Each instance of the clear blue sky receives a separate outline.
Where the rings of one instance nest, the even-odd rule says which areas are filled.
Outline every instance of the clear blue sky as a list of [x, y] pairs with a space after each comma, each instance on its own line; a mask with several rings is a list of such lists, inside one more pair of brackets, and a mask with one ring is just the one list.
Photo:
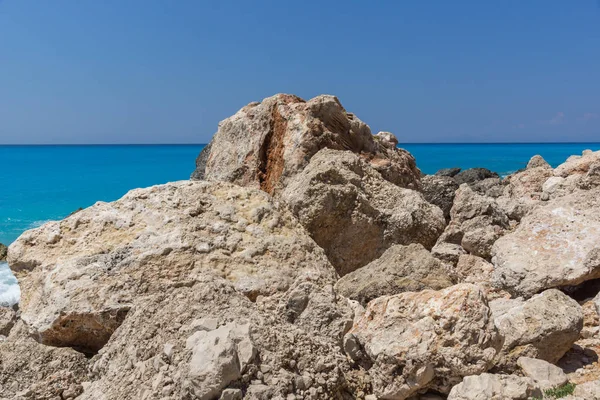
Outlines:
[[373, 131], [390, 130], [403, 142], [600, 141], [600, 4], [598, 0], [514, 0], [296, 1], [72, 0], [68, 1], [0, 0], [0, 143], [205, 143], [216, 130], [218, 122], [248, 103], [282, 91], [308, 98], [323, 93], [336, 94], [345, 106], [370, 125]]

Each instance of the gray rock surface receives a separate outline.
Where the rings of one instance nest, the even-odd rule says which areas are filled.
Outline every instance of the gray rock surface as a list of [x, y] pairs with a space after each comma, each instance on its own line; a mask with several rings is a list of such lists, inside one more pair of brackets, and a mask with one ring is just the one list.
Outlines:
[[526, 357], [520, 357], [517, 361], [517, 363], [520, 368], [522, 373], [533, 380], [538, 388], [544, 391], [562, 386], [568, 382], [568, 378], [561, 368], [558, 367], [543, 360]]
[[517, 299], [499, 299], [490, 301], [490, 305], [495, 323], [500, 333], [504, 338], [504, 343], [501, 351], [495, 363], [495, 368], [500, 371], [513, 372], [516, 367], [517, 360], [521, 357], [537, 358], [554, 364], [568, 351], [578, 338], [583, 327], [583, 311], [578, 303], [563, 293], [555, 289], [550, 289], [525, 301]]
[[273, 194], [286, 186], [288, 180], [304, 169], [312, 157], [320, 150], [326, 148], [351, 151], [363, 158], [387, 180], [402, 187], [418, 188], [420, 173], [412, 156], [407, 151], [394, 147], [398, 140], [388, 131], [373, 137], [369, 127], [354, 115], [346, 111], [335, 96], [324, 95], [305, 101], [294, 95], [279, 94], [265, 99], [260, 103], [250, 103], [231, 117], [221, 122], [218, 130], [211, 142], [211, 149], [199, 157], [198, 168], [192, 177], [201, 178], [203, 165], [205, 179], [230, 182], [263, 190]]
[[465, 183], [470, 185], [488, 178], [499, 178], [498, 174], [484, 168], [473, 168], [462, 171], [453, 177], [459, 185]]
[[436, 176], [449, 177], [453, 177], [457, 175], [457, 174], [461, 172], [461, 168], [453, 167], [455, 168], [447, 168], [438, 170], [435, 174]]
[[419, 243], [429, 249], [433, 246], [444, 228], [445, 222], [442, 211], [437, 207], [427, 202], [417, 191], [401, 188], [387, 181], [363, 159], [353, 153], [324, 149], [315, 155], [305, 169], [289, 181], [280, 198], [289, 207], [317, 244], [324, 249], [330, 261], [342, 276], [359, 268], [380, 257], [386, 249], [395, 244], [404, 244]]
[[468, 284], [461, 284], [439, 291], [428, 290], [381, 297], [370, 302], [364, 314], [345, 337], [344, 348], [351, 358], [367, 369], [372, 381], [374, 394], [380, 398], [405, 399], [419, 391], [430, 388], [445, 394], [465, 376], [477, 374], [487, 371], [501, 345], [501, 338], [497, 333], [484, 294], [478, 287]]
[[196, 160], [196, 168], [192, 174], [191, 177], [192, 180], [203, 180], [205, 176], [206, 165], [208, 161], [211, 151], [212, 146], [212, 142], [206, 145], [201, 151], [199, 155]]
[[541, 398], [542, 394], [531, 379], [512, 375], [500, 375], [484, 373], [480, 375], [465, 377], [461, 383], [453, 387], [448, 397], [448, 400], [529, 400], [533, 398]]
[[446, 220], [450, 220], [450, 211], [453, 205], [455, 194], [459, 186], [450, 176], [426, 175], [421, 180], [421, 191], [425, 199], [429, 202], [439, 207], [444, 213]]
[[342, 296], [358, 301], [363, 305], [378, 297], [397, 294], [404, 292], [414, 292], [429, 289], [437, 290], [452, 286], [453, 282], [448, 271], [448, 266], [432, 256], [422, 245], [412, 244], [407, 246], [395, 245], [389, 248], [382, 256], [363, 267], [344, 276], [335, 285], [336, 292]]
[[516, 296], [530, 296], [544, 289], [569, 285], [576, 285], [585, 281], [600, 277], [600, 212], [600, 189], [595, 189], [590, 191], [581, 191], [549, 201], [546, 205], [538, 207], [525, 217], [515, 231], [499, 239], [493, 246], [493, 262], [495, 266], [494, 281], [495, 286], [506, 290]]
[[16, 313], [14, 309], [10, 307], [0, 306], [0, 336], [8, 336], [17, 319]]

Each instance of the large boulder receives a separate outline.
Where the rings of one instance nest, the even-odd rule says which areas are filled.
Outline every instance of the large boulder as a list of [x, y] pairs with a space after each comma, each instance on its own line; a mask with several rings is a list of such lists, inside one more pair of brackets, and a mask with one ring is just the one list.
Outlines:
[[231, 117], [221, 122], [209, 148], [204, 150], [197, 160], [197, 168], [191, 178], [232, 182], [274, 193], [286, 185], [287, 180], [301, 171], [318, 151], [325, 148], [350, 151], [359, 155], [381, 174], [385, 179], [400, 186], [418, 188], [420, 173], [413, 158], [407, 151], [396, 148], [397, 138], [385, 131], [373, 137], [368, 126], [352, 114], [347, 112], [335, 96], [322, 95], [306, 101], [294, 95], [280, 94], [265, 99], [260, 103], [250, 103]]
[[315, 155], [305, 169], [290, 180], [281, 195], [281, 200], [286, 203], [315, 241], [324, 249], [332, 263], [341, 276], [361, 267], [381, 256], [386, 249], [395, 244], [406, 245], [417, 242], [430, 250], [445, 227], [445, 221], [442, 211], [437, 207], [429, 203], [416, 191], [399, 187], [382, 178], [380, 174], [359, 156], [351, 152], [342, 152], [325, 148]]
[[568, 296], [555, 289], [550, 289], [525, 301], [518, 299], [498, 299], [490, 301], [490, 306], [496, 326], [504, 339], [503, 347], [497, 358], [495, 369], [511, 372], [516, 369], [517, 362], [520, 357], [527, 357], [540, 359], [555, 364], [571, 347], [578, 339], [583, 326], [583, 312], [580, 305]]
[[480, 375], [465, 377], [461, 383], [453, 387], [448, 397], [448, 400], [529, 400], [533, 398], [541, 398], [542, 394], [532, 379], [513, 375], [500, 375], [484, 373]]
[[361, 268], [342, 277], [335, 285], [336, 292], [343, 296], [359, 302], [364, 305], [375, 298], [387, 295], [392, 295], [404, 292], [414, 292], [429, 289], [439, 290], [453, 285], [453, 281], [448, 271], [448, 267], [439, 260], [435, 258], [422, 245], [412, 244], [407, 246], [399, 245], [392, 246], [379, 258]]
[[[345, 358], [340, 350], [343, 335], [351, 326], [353, 314], [346, 299], [338, 298], [332, 288], [338, 276], [326, 257], [288, 210], [282, 209], [264, 192], [225, 183], [195, 182], [178, 182], [132, 191], [115, 203], [99, 203], [60, 222], [52, 222], [22, 235], [9, 249], [9, 260], [22, 285], [21, 317], [30, 335], [45, 346], [71, 347], [92, 357], [91, 382], [84, 386], [80, 399], [149, 398], [160, 393], [162, 397], [214, 399], [227, 389], [257, 392], [256, 382], [260, 381], [272, 398], [306, 390], [318, 390], [327, 397], [335, 397], [349, 389], [350, 381], [344, 378]], [[302, 389], [296, 389], [294, 381], [305, 378]]]
[[587, 173], [594, 164], [600, 162], [600, 151], [593, 152], [589, 150], [585, 150], [581, 156], [574, 155], [570, 157], [562, 164], [557, 167], [554, 171], [554, 176], [566, 178], [571, 175], [583, 175]]
[[351, 358], [368, 370], [371, 377], [374, 393], [378, 398], [403, 400], [426, 388], [446, 393], [466, 376], [479, 374], [488, 370], [501, 344], [501, 339], [497, 332], [483, 292], [475, 285], [461, 284], [439, 291], [428, 290], [381, 297], [370, 302], [365, 312], [345, 337], [344, 348]]
[[529, 162], [526, 169], [506, 177], [505, 182], [506, 186], [504, 190], [504, 195], [511, 198], [529, 200], [540, 200], [542, 195], [544, 183], [555, 173], [552, 168], [544, 159], [539, 156], [534, 156]]
[[284, 292], [299, 278], [313, 275], [334, 283], [336, 275], [322, 252], [287, 211], [280, 211], [265, 193], [232, 185], [191, 182], [179, 182], [143, 189], [136, 189], [114, 203], [99, 203], [60, 222], [50, 222], [37, 229], [26, 232], [9, 248], [9, 262], [21, 285], [21, 317], [45, 344], [75, 347], [94, 352], [100, 349], [123, 320], [139, 295], [165, 291], [174, 285], [191, 284], [200, 271], [210, 271], [233, 282], [238, 290], [250, 298]]
[[567, 285], [576, 285], [585, 281], [600, 277], [600, 205], [600, 188], [588, 191], [581, 191], [549, 201], [546, 205], [538, 207], [525, 217], [515, 231], [497, 240], [492, 249], [494, 266], [494, 285], [506, 290], [516, 296], [524, 296], [528, 297], [545, 289]]

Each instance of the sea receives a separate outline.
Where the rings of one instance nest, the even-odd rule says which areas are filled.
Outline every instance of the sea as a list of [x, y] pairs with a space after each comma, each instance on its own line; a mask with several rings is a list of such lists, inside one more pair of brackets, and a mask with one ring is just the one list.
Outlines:
[[[26, 146], [0, 146], [0, 159], [4, 167], [0, 177], [0, 242], [9, 245], [24, 231], [37, 227], [48, 221], [61, 219], [78, 209], [93, 205], [97, 201], [114, 201], [133, 188], [146, 187], [167, 182], [188, 179], [195, 166], [195, 159], [204, 145], [193, 145], [170, 145]], [[431, 174], [442, 168], [457, 167], [464, 168], [483, 167], [494, 171], [504, 176], [525, 167], [529, 159], [536, 154], [542, 155], [551, 165], [556, 166], [565, 161], [568, 156], [581, 153], [585, 149], [600, 150], [600, 143], [550, 143], [504, 144], [406, 144], [400, 145], [415, 156], [418, 166], [424, 173]], [[0, 304], [12, 304], [17, 303], [20, 295], [18, 283], [5, 262], [0, 264]]]

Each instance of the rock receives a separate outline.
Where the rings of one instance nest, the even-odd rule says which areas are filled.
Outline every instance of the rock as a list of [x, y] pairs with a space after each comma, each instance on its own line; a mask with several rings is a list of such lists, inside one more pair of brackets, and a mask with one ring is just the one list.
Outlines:
[[342, 277], [335, 285], [336, 292], [345, 297], [358, 301], [363, 305], [378, 297], [406, 292], [413, 292], [429, 289], [439, 290], [453, 285], [446, 266], [440, 261], [432, 256], [422, 245], [412, 244], [407, 246], [395, 245], [391, 247], [378, 259], [361, 268]]
[[11, 307], [0, 306], [0, 336], [8, 336], [10, 332], [16, 321], [16, 313]]
[[325, 251], [330, 261], [342, 276], [359, 268], [380, 257], [386, 249], [395, 244], [404, 244], [419, 243], [429, 249], [433, 246], [444, 228], [445, 222], [442, 211], [437, 207], [425, 201], [421, 194], [413, 190], [401, 188], [383, 179], [379, 173], [357, 155], [347, 152], [325, 149], [313, 157], [307, 167], [290, 181], [281, 195], [281, 200], [286, 203], [312, 237]]
[[497, 240], [492, 249], [494, 266], [494, 286], [505, 289], [515, 296], [530, 296], [545, 289], [567, 285], [576, 285], [585, 281], [600, 277], [600, 248], [598, 244], [600, 237], [600, 189], [588, 191], [580, 191], [568, 196], [557, 198], [535, 209], [523, 219], [515, 231]]
[[29, 338], [26, 330], [21, 324], [15, 326], [8, 338], [0, 343], [0, 398], [5, 399], [31, 400], [44, 399], [73, 399], [83, 391], [82, 384], [86, 379], [88, 362], [84, 355], [68, 348], [55, 348], [42, 345]]
[[531, 378], [535, 383], [537, 387], [544, 391], [550, 389], [560, 387], [568, 382], [567, 376], [562, 369], [543, 360], [526, 357], [520, 357], [516, 362], [525, 376]]
[[454, 176], [455, 181], [460, 185], [466, 183], [470, 185], [488, 178], [499, 178], [498, 174], [484, 168], [471, 168], [463, 171]]
[[493, 198], [498, 198], [503, 194], [505, 186], [505, 182], [497, 177], [487, 178], [468, 185], [476, 192], [483, 195]]
[[539, 155], [534, 155], [529, 161], [527, 165], [526, 169], [533, 169], [537, 168], [552, 169], [550, 165], [543, 157]]
[[445, 243], [453, 243], [460, 246], [469, 253], [487, 259], [491, 258], [491, 249], [496, 240], [501, 237], [509, 226], [509, 219], [493, 198], [476, 193], [472, 188], [465, 184], [457, 190], [453, 206], [450, 213], [451, 219], [443, 234], [439, 238], [437, 244]]
[[[529, 167], [532, 163], [531, 161], [526, 169], [506, 177], [505, 182], [506, 185], [503, 194], [508, 197], [515, 199], [540, 200], [544, 185], [549, 178], [553, 177], [553, 170], [548, 164], [536, 167]], [[535, 161], [532, 165], [536, 165]]]
[[196, 168], [192, 174], [191, 177], [192, 180], [203, 180], [205, 176], [206, 165], [211, 152], [212, 142], [210, 142], [202, 149], [199, 155], [196, 160]]
[[577, 385], [574, 390], [573, 395], [588, 400], [596, 400], [600, 399], [600, 380], [596, 380]]
[[531, 379], [512, 375], [498, 375], [485, 373], [477, 376], [468, 376], [459, 384], [453, 387], [448, 397], [448, 400], [528, 400], [532, 398], [541, 398], [542, 394]]
[[455, 168], [447, 168], [438, 170], [435, 175], [437, 176], [448, 177], [453, 177], [457, 175], [457, 174], [461, 172], [461, 168]]
[[243, 394], [241, 390], [239, 389], [225, 389], [221, 394], [220, 399], [218, 400], [242, 400], [243, 398]]
[[51, 222], [25, 233], [9, 249], [9, 262], [21, 285], [21, 317], [42, 343], [55, 346], [67, 346], [93, 353], [102, 348], [133, 306], [138, 296], [164, 292], [181, 285], [192, 285], [199, 273], [207, 271], [234, 282], [237, 290], [251, 299], [286, 292], [296, 279], [335, 282], [336, 275], [322, 252], [287, 211], [280, 211], [265, 193], [232, 185], [201, 182], [178, 182], [132, 191], [115, 203], [99, 203], [60, 222]]
[[450, 211], [453, 205], [455, 194], [459, 186], [450, 176], [427, 175], [421, 179], [421, 191], [425, 199], [429, 202], [441, 208], [447, 221], [450, 219]]
[[563, 293], [555, 289], [551, 289], [539, 294], [526, 301], [515, 299], [508, 300], [504, 299], [491, 300], [490, 305], [495, 323], [500, 333], [504, 338], [504, 344], [496, 362], [495, 368], [500, 371], [514, 372], [519, 357], [527, 357], [540, 359], [554, 364], [568, 351], [578, 338], [583, 326], [583, 312], [578, 303]]
[[191, 177], [198, 178], [203, 177], [208, 180], [229, 182], [260, 189], [272, 194], [287, 186], [287, 181], [303, 170], [317, 152], [325, 148], [350, 151], [359, 155], [390, 182], [403, 187], [418, 188], [420, 173], [412, 156], [406, 151], [395, 147], [397, 140], [392, 134], [385, 132], [373, 137], [368, 126], [352, 114], [347, 112], [335, 96], [324, 95], [305, 101], [293, 95], [279, 94], [265, 99], [260, 103], [250, 103], [233, 116], [221, 122], [208, 150], [199, 157], [197, 170]]
[[443, 242], [438, 242], [431, 250], [432, 255], [437, 258], [452, 265], [456, 265], [458, 262], [461, 255], [466, 254], [466, 251], [458, 244]]
[[600, 151], [593, 152], [589, 151], [584, 151], [583, 156], [572, 156], [568, 158], [566, 162], [558, 166], [554, 171], [554, 176], [566, 178], [571, 175], [584, 175], [589, 171], [591, 166], [599, 162], [600, 162]]
[[590, 168], [583, 178], [578, 182], [578, 187], [584, 190], [589, 190], [600, 186], [600, 161], [591, 165]]
[[458, 262], [455, 269], [455, 273], [459, 282], [476, 284], [483, 288], [490, 290], [490, 283], [493, 270], [493, 265], [482, 258], [474, 255], [464, 254], [459, 257]]
[[1, 243], [0, 244], [0, 262], [2, 262], [6, 261], [8, 247]]
[[482, 373], [489, 369], [495, 356], [501, 345], [501, 339], [496, 330], [484, 294], [478, 287], [468, 284], [461, 284], [439, 291], [425, 290], [421, 292], [411, 292], [377, 298], [369, 303], [365, 313], [354, 325], [345, 338], [344, 347], [350, 357], [369, 371], [373, 387], [373, 393], [380, 398], [406, 399], [419, 391], [431, 389], [445, 394], [465, 376]]

